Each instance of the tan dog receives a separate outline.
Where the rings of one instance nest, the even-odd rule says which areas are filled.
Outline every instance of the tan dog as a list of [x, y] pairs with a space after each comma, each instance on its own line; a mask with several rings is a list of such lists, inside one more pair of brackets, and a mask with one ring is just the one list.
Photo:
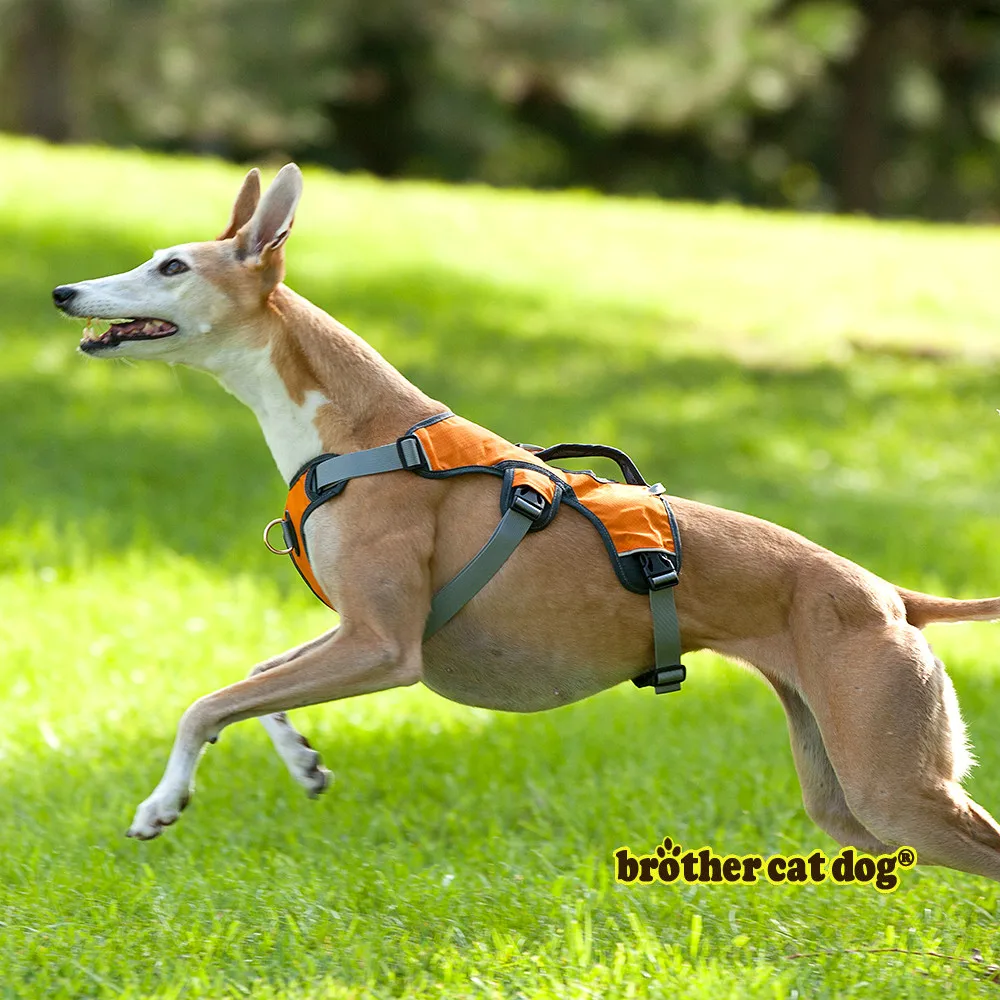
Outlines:
[[[255, 667], [249, 678], [198, 700], [184, 713], [163, 780], [138, 809], [128, 835], [147, 840], [175, 821], [187, 802], [200, 750], [231, 723], [259, 716], [294, 777], [314, 795], [324, 789], [328, 773], [283, 713], [288, 709], [420, 682], [448, 698], [467, 704], [512, 711], [540, 711], [587, 697], [646, 671], [654, 661], [649, 601], [620, 586], [595, 528], [573, 512], [562, 512], [546, 530], [528, 536], [481, 594], [431, 640], [421, 638], [432, 595], [473, 557], [496, 524], [499, 483], [492, 475], [430, 480], [401, 471], [352, 481], [342, 496], [318, 509], [308, 521], [307, 541], [318, 580], [341, 614], [340, 627]], [[673, 497], [686, 557], [676, 600], [684, 651], [708, 648], [755, 666], [774, 687], [785, 709], [806, 808], [816, 823], [842, 843], [877, 853], [902, 844], [916, 847], [920, 860], [1000, 879], [1000, 826], [959, 785], [971, 762], [952, 684], [918, 629], [927, 623], [1000, 617], [1000, 600], [954, 601], [903, 590], [788, 530], [749, 516]], [[80, 349], [92, 356], [164, 359], [208, 371], [254, 410], [284, 480], [319, 453], [348, 453], [391, 442], [420, 420], [443, 410], [358, 337], [283, 284], [285, 244], [302, 189], [301, 173], [288, 164], [261, 199], [258, 172], [248, 173], [225, 231], [217, 241], [176, 245], [129, 272], [57, 288], [53, 297], [64, 313], [81, 317], [152, 317], [118, 322], [100, 336], [88, 327]], [[567, 586], [565, 566], [577, 568]]]

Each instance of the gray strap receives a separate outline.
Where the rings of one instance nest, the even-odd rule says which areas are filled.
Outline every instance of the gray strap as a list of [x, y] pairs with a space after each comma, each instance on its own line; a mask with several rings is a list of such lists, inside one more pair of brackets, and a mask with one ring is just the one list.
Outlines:
[[679, 627], [672, 586], [650, 591], [649, 598], [654, 631], [655, 671], [656, 678], [654, 682], [656, 693], [665, 693], [678, 690], [686, 672], [681, 664], [681, 647]]
[[[531, 501], [515, 495], [514, 504], [503, 516], [490, 538], [473, 559], [450, 581], [434, 595], [423, 637], [429, 637], [446, 623], [473, 598], [500, 569], [532, 526], [535, 520], [515, 508], [519, 503], [534, 511], [536, 518], [544, 508], [544, 502], [539, 500], [537, 510]], [[362, 451], [331, 457], [317, 464], [315, 470], [315, 485], [318, 490], [349, 479], [392, 471], [420, 468], [425, 458], [419, 441], [413, 437], [403, 437], [397, 442]]]
[[[488, 541], [471, 561], [450, 581], [434, 595], [424, 634], [426, 639], [449, 621], [467, 602], [473, 598], [500, 569], [534, 523], [534, 519], [511, 507], [504, 515]], [[345, 480], [391, 471], [415, 469], [421, 466], [424, 458], [422, 447], [415, 437], [403, 437], [398, 442], [362, 451], [331, 457], [317, 464], [315, 471], [315, 487], [321, 489]], [[528, 508], [535, 506], [527, 500]]]
[[425, 626], [424, 639], [428, 638], [456, 615], [467, 602], [473, 598], [500, 569], [532, 526], [533, 520], [512, 507], [506, 511], [491, 537], [467, 565], [435, 594], [431, 603], [431, 610]]
[[321, 489], [341, 481], [384, 472], [416, 468], [421, 464], [422, 452], [419, 442], [414, 438], [404, 438], [400, 441], [366, 450], [332, 457], [317, 464], [315, 475], [316, 488]]

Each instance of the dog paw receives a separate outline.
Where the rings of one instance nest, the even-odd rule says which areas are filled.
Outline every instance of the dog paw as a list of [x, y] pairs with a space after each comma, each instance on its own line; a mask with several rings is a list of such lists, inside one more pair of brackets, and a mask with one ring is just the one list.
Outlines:
[[310, 798], [316, 798], [326, 790], [331, 780], [331, 772], [322, 765], [320, 754], [311, 748], [306, 742], [298, 746], [293, 757], [287, 761], [291, 774], [299, 784], [303, 786]]
[[285, 713], [277, 713], [260, 718], [267, 730], [279, 755], [296, 782], [305, 788], [310, 798], [315, 798], [327, 788], [331, 780], [331, 773], [322, 765], [319, 753], [312, 748], [308, 740], [292, 726]]
[[128, 837], [144, 841], [156, 838], [164, 828], [175, 823], [189, 802], [190, 793], [186, 791], [176, 793], [157, 789], [153, 794], [138, 807], [132, 823], [126, 833]]

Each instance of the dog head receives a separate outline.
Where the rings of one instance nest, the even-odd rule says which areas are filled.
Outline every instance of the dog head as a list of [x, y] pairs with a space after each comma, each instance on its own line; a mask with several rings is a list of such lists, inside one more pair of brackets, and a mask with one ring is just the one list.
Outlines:
[[[302, 175], [295, 163], [285, 165], [261, 198], [259, 173], [255, 168], [248, 173], [237, 196], [227, 227], [215, 241], [182, 244], [156, 252], [150, 260], [124, 273], [59, 286], [53, 290], [53, 301], [64, 314], [89, 320], [79, 349], [90, 356], [162, 359], [212, 369], [220, 357], [236, 348], [261, 345], [269, 298], [284, 276], [284, 249], [302, 190]], [[110, 321], [108, 328], [92, 326], [92, 319]]]

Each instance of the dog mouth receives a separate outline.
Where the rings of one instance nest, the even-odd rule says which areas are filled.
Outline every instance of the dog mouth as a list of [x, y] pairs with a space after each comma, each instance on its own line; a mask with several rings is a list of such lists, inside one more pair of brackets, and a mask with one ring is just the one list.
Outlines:
[[111, 320], [108, 328], [102, 331], [94, 325], [94, 318], [90, 317], [87, 321], [80, 344], [80, 350], [89, 353], [103, 349], [115, 347], [122, 343], [149, 340], [163, 339], [172, 336], [178, 332], [178, 326], [165, 320], [156, 318], [137, 318]]

